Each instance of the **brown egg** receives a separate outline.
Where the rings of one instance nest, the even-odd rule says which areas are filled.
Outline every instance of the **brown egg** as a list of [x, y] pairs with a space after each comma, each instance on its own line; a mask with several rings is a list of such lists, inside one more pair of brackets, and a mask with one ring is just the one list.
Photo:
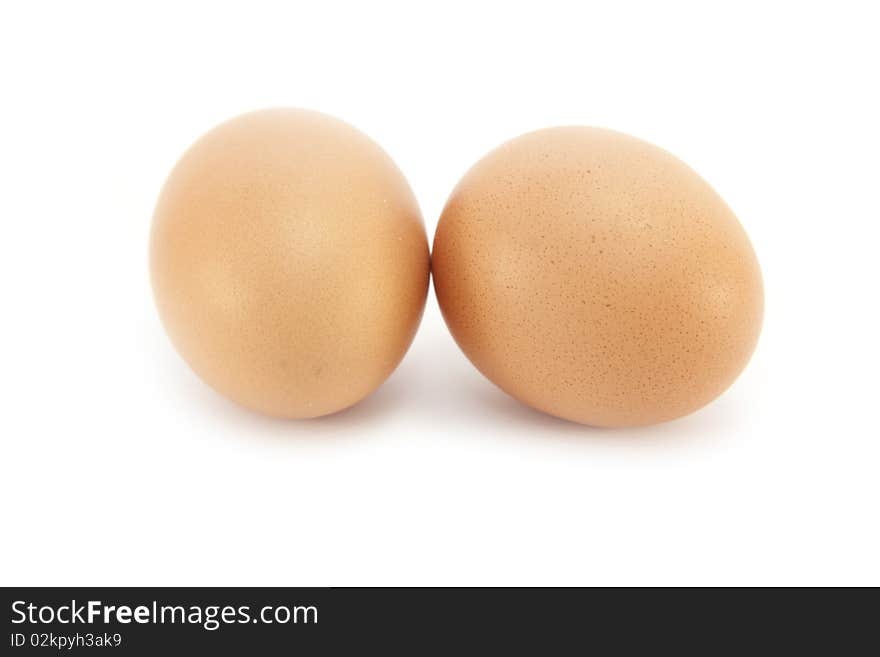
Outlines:
[[440, 218], [432, 250], [435, 289], [445, 320], [460, 347], [481, 372], [506, 392], [534, 408], [565, 419], [598, 426], [642, 425], [673, 419], [702, 407], [724, 391], [744, 368], [756, 344], [762, 320], [763, 298], [761, 275], [753, 249], [738, 220], [713, 189], [692, 170], [666, 151], [624, 134], [587, 127], [561, 127], [529, 133], [502, 145], [475, 165], [455, 188]]
[[151, 273], [156, 300], [165, 326], [176, 348], [197, 374], [220, 393], [245, 406], [273, 416], [303, 418], [329, 414], [354, 404], [375, 390], [397, 366], [411, 342], [423, 312], [430, 270], [427, 238], [417, 203], [404, 177], [386, 153], [365, 135], [339, 120], [309, 110], [279, 109], [250, 113], [228, 121], [206, 134], [185, 153], [165, 183], [155, 211], [151, 241]]

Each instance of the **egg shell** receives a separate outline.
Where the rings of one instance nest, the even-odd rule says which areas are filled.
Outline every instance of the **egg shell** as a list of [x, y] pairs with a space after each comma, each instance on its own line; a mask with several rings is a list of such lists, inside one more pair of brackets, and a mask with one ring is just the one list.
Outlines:
[[333, 413], [358, 402], [377, 388], [397, 366], [412, 341], [423, 311], [429, 279], [430, 262], [427, 238], [418, 205], [403, 175], [380, 146], [344, 122], [316, 112], [292, 109], [274, 109], [250, 113], [226, 122], [207, 133], [186, 152], [168, 177], [155, 209], [150, 250], [152, 284], [161, 318], [177, 350], [202, 379], [228, 398], [256, 411], [284, 418], [308, 418]]
[[621, 133], [589, 127], [560, 127], [529, 133], [500, 146], [475, 165], [458, 184], [441, 215], [433, 244], [433, 273], [436, 293], [444, 317], [457, 343], [477, 368], [502, 389], [532, 407], [571, 421], [600, 426], [644, 425], [681, 417], [707, 404], [730, 385], [748, 362], [760, 332], [763, 310], [762, 279], [754, 251], [740, 223], [718, 194], [687, 165], [660, 148]]

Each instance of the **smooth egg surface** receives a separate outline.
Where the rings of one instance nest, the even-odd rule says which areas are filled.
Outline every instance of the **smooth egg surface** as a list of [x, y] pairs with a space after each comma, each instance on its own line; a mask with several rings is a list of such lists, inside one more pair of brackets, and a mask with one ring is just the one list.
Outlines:
[[231, 120], [208, 132], [183, 155], [164, 185], [153, 218], [150, 253], [152, 283], [161, 318], [177, 350], [201, 378], [225, 396], [253, 410], [279, 417], [304, 418], [325, 415], [349, 407], [373, 392], [396, 367], [410, 345], [423, 311], [431, 267], [426, 234], [417, 203], [404, 177], [386, 153], [362, 133], [343, 122], [319, 113], [291, 108], [252, 112]]
[[722, 393], [740, 373], [751, 356], [760, 331], [763, 311], [762, 279], [755, 253], [740, 223], [718, 194], [688, 166], [661, 148], [615, 131], [583, 127], [560, 127], [529, 133], [500, 146], [475, 165], [462, 179], [450, 197], [440, 219], [433, 246], [433, 274], [437, 297], [447, 324], [465, 355], [496, 385], [528, 405], [561, 418], [597, 426], [645, 425], [673, 419], [695, 411]]

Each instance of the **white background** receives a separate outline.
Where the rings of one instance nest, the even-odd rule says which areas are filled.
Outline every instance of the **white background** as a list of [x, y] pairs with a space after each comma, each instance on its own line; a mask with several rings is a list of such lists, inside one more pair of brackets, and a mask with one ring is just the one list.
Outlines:
[[[872, 3], [542, 2], [464, 2], [240, 3], [5, 2], [0, 10], [0, 225], [2, 420], [0, 583], [25, 585], [880, 584], [878, 381], [878, 220], [880, 216], [880, 129], [878, 20]], [[153, 202], [172, 164], [193, 140], [220, 120], [255, 108], [285, 105], [314, 108], [344, 118], [380, 142], [407, 174], [432, 234], [447, 194], [466, 169], [492, 147], [525, 131], [558, 124], [591, 124], [632, 133], [674, 152], [709, 180], [739, 215], [758, 252], [766, 283], [766, 321], [757, 352], [747, 370], [721, 399], [691, 417], [656, 427], [613, 431], [581, 427], [538, 414], [505, 397], [471, 367], [445, 330], [432, 291], [421, 330], [402, 365], [376, 394], [351, 410], [319, 421], [279, 422], [253, 415], [216, 396], [190, 372], [169, 345], [154, 310], [147, 272], [147, 241]]]

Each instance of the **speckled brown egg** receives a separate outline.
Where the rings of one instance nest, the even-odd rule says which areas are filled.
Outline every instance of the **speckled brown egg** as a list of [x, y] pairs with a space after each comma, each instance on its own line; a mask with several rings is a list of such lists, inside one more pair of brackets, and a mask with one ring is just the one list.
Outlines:
[[507, 393], [535, 408], [565, 419], [597, 426], [643, 425], [674, 419], [701, 408], [725, 390], [744, 368], [756, 344], [762, 320], [763, 296], [760, 269], [748, 237], [737, 219], [717, 193], [689, 167], [666, 151], [622, 133], [586, 127], [561, 127], [529, 133], [502, 145], [475, 165], [453, 191], [439, 222], [433, 246], [433, 267], [436, 292], [445, 320], [460, 347], [480, 371]]
[[171, 173], [161, 193], [153, 220], [150, 255], [153, 288], [163, 322], [177, 350], [201, 378], [222, 394], [247, 407], [276, 417], [298, 418], [320, 416], [344, 409], [369, 395], [390, 375], [410, 345], [423, 311], [430, 269], [427, 239], [419, 208], [406, 180], [387, 154], [364, 134], [336, 119], [309, 110], [280, 109], [255, 112], [230, 120], [206, 134], [187, 151]]

